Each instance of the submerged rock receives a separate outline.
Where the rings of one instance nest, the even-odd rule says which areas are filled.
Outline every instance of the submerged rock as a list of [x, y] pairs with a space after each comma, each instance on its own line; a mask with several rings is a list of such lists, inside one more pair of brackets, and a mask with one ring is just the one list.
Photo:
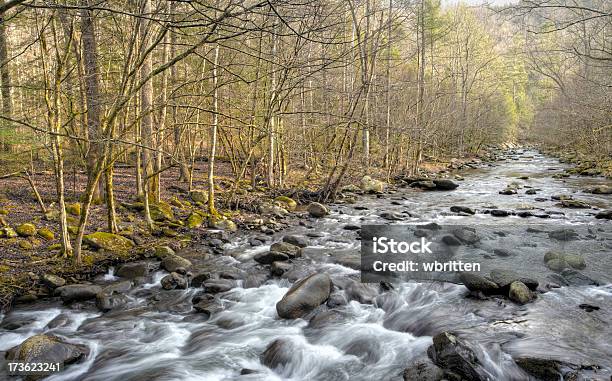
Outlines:
[[410, 364], [403, 372], [403, 381], [439, 381], [445, 379], [444, 375], [444, 371], [438, 367], [428, 358], [422, 358], [424, 359], [419, 359]]
[[562, 363], [556, 360], [531, 357], [521, 357], [516, 359], [515, 360], [516, 364], [532, 376], [543, 381], [557, 381], [565, 378], [561, 370]]
[[329, 297], [332, 288], [332, 284], [331, 280], [327, 274], [313, 274], [295, 283], [276, 305], [276, 309], [278, 314], [281, 318], [294, 319], [302, 317], [310, 312], [325, 302]]
[[308, 213], [313, 217], [318, 218], [324, 217], [325, 215], [329, 214], [329, 211], [327, 207], [321, 204], [316, 202], [311, 202], [307, 208]]
[[562, 241], [567, 241], [574, 240], [578, 239], [579, 236], [577, 232], [572, 229], [566, 228], [562, 229], [559, 229], [549, 232], [548, 235], [551, 239], [554, 239]]
[[295, 351], [295, 346], [290, 340], [284, 339], [277, 339], [270, 343], [260, 357], [260, 360], [262, 364], [272, 369], [274, 369], [280, 366], [285, 366], [291, 363], [292, 359], [292, 355]]
[[448, 332], [443, 332], [433, 337], [433, 344], [428, 350], [428, 355], [435, 364], [457, 379], [464, 379], [474, 381], [485, 381], [489, 379], [473, 349], [456, 336]]

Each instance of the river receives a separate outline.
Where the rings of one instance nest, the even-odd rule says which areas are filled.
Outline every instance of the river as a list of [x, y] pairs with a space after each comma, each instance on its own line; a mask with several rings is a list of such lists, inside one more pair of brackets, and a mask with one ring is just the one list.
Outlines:
[[[423, 192], [405, 187], [383, 197], [361, 196], [356, 203], [331, 205], [331, 214], [322, 219], [304, 219], [305, 223], [271, 236], [273, 242], [290, 233], [308, 238], [308, 245], [290, 272], [281, 277], [268, 277], [269, 270], [254, 263], [252, 256], [268, 249], [270, 245], [251, 247], [248, 242], [252, 234], [243, 235], [224, 246], [224, 254], [200, 262], [230, 274], [224, 277], [236, 279], [236, 288], [216, 295], [221, 309], [210, 316], [193, 311], [191, 299], [200, 289], [163, 291], [159, 286], [165, 271], [155, 271], [145, 283], [131, 289], [126, 307], [103, 314], [91, 303], [81, 303], [68, 307], [55, 298], [19, 306], [1, 319], [21, 322], [16, 329], [0, 328], [0, 351], [5, 351], [37, 333], [50, 333], [89, 347], [90, 353], [85, 360], [46, 380], [401, 380], [409, 363], [425, 355], [435, 333], [451, 330], [480, 348], [486, 370], [496, 380], [527, 379], [512, 359], [521, 355], [553, 357], [577, 364], [595, 364], [601, 367], [597, 377], [609, 381], [612, 368], [612, 331], [608, 317], [612, 316], [612, 262], [611, 221], [594, 219], [597, 210], [562, 208], [550, 196], [567, 193], [600, 209], [612, 209], [612, 196], [583, 193], [586, 187], [611, 183], [603, 178], [574, 177], [558, 179], [551, 176], [568, 168], [558, 160], [530, 150], [516, 150], [495, 163], [463, 171], [459, 188], [449, 192]], [[455, 283], [403, 282], [387, 293], [354, 285], [359, 273], [349, 265], [359, 260], [360, 242], [356, 231], [343, 229], [348, 224], [417, 224], [432, 222], [483, 227], [483, 243], [477, 250], [486, 254], [500, 245], [518, 254], [496, 259], [546, 284], [549, 273], [534, 252], [546, 246], [551, 239], [534, 228], [530, 234], [526, 229], [532, 225], [548, 231], [565, 227], [591, 231], [584, 273], [601, 281], [603, 285], [559, 287], [540, 294], [534, 302], [520, 306], [500, 297], [468, 298], [466, 287]], [[314, 322], [278, 318], [275, 306], [295, 280], [313, 272], [327, 272], [336, 284], [352, 284], [358, 299], [334, 308], [333, 319]], [[260, 355], [272, 341], [281, 337], [292, 344], [285, 364], [273, 370], [261, 364]], [[494, 217], [484, 211], [494, 208], [513, 211], [531, 209], [550, 218]], [[480, 211], [474, 215], [458, 215], [448, 210], [455, 205], [468, 206]], [[497, 192], [516, 181], [522, 186], [517, 195], [501, 195]], [[379, 217], [384, 210], [397, 213], [401, 219], [390, 222]], [[493, 240], [486, 230], [503, 229], [510, 233]], [[198, 247], [183, 253], [198, 266]], [[117, 281], [113, 272], [97, 279], [100, 284]], [[578, 307], [582, 303], [600, 308], [590, 312]], [[10, 379], [2, 365], [0, 379]], [[525, 189], [538, 189], [535, 195], [525, 194]], [[243, 369], [253, 370], [241, 376]]]

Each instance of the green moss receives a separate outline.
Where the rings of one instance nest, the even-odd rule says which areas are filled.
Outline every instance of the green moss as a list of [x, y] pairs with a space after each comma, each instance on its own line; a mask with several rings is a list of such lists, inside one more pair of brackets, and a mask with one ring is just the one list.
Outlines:
[[0, 273], [5, 273], [9, 271], [10, 269], [10, 267], [6, 265], [0, 265]]
[[19, 247], [24, 250], [32, 250], [33, 248], [33, 246], [29, 241], [25, 240], [21, 240], [19, 243]]
[[74, 216], [80, 216], [81, 214], [81, 204], [79, 203], [75, 203], [67, 205], [66, 206], [66, 212]]
[[171, 205], [167, 203], [162, 201], [162, 202], [150, 205], [150, 210], [151, 218], [155, 221], [170, 221], [174, 220], [174, 216]]
[[38, 235], [47, 241], [51, 241], [56, 238], [54, 234], [50, 229], [43, 227], [44, 228], [40, 228], [37, 232]]
[[9, 214], [8, 210], [4, 209], [0, 209], [0, 215], [7, 215]]
[[49, 246], [48, 247], [49, 250], [52, 251], [60, 250], [61, 249], [61, 245], [60, 243], [57, 243], [53, 244]]
[[281, 204], [281, 206], [288, 210], [295, 210], [297, 206], [297, 203], [293, 199], [286, 196], [279, 196], [274, 199], [274, 201]]
[[119, 235], [114, 234], [105, 232], [96, 232], [83, 237], [83, 241], [88, 245], [94, 248], [98, 249], [102, 249], [107, 251], [114, 252], [128, 251], [134, 247], [134, 243], [130, 240], [126, 238]]
[[36, 234], [36, 228], [33, 224], [29, 223], [25, 223], [20, 225], [16, 228], [16, 230], [17, 234], [22, 237], [28, 237], [32, 236]]
[[199, 227], [203, 224], [204, 220], [202, 216], [200, 214], [192, 212], [189, 216], [186, 221], [186, 226], [189, 228], [195, 228]]

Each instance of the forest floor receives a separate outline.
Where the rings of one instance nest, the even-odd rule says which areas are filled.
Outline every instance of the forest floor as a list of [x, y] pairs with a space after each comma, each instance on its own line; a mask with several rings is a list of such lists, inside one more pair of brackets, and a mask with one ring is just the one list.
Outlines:
[[[84, 252], [82, 266], [75, 266], [69, 258], [59, 256], [57, 221], [43, 214], [26, 179], [16, 177], [0, 180], [0, 228], [4, 223], [14, 228], [24, 223], [33, 223], [37, 229], [46, 228], [55, 233], [54, 239], [47, 240], [35, 234], [29, 237], [0, 238], [0, 311], [10, 307], [14, 296], [16, 303], [46, 296], [47, 289], [41, 285], [41, 276], [47, 272], [61, 276], [71, 282], [82, 281], [107, 271], [109, 266], [138, 259], [148, 255], [158, 246], [167, 245], [177, 250], [194, 243], [209, 240], [214, 237], [208, 235], [209, 229], [202, 227], [190, 229], [176, 224], [162, 224], [156, 234], [149, 233], [140, 215], [126, 206], [137, 201], [134, 167], [122, 165], [115, 168], [114, 187], [120, 231], [136, 242], [138, 250], [122, 253], [88, 250]], [[220, 162], [217, 167], [217, 176], [219, 207], [227, 217], [235, 222], [240, 230], [253, 228], [253, 221], [262, 219], [257, 207], [264, 203], [272, 203], [275, 196], [283, 195], [294, 196], [297, 190], [318, 190], [323, 183], [326, 173], [308, 173], [302, 169], [292, 168], [283, 190], [271, 190], [259, 183], [254, 189], [247, 185], [239, 192], [233, 210], [223, 200], [233, 186], [231, 164]], [[178, 169], [172, 169], [162, 173], [161, 199], [171, 204], [175, 220], [184, 222], [194, 209], [206, 210], [205, 205], [190, 204], [191, 199], [186, 190], [186, 183], [178, 181]], [[32, 178], [47, 208], [54, 209], [55, 185], [52, 172], [38, 172]], [[66, 178], [66, 191], [67, 205], [77, 204], [86, 184], [86, 173], [68, 171]], [[423, 163], [423, 173], [432, 175], [469, 163], [480, 162], [479, 157], [468, 157], [460, 160], [431, 160]], [[93, 205], [86, 233], [106, 230], [106, 209], [104, 205]], [[277, 230], [298, 222], [306, 206], [300, 205], [295, 213], [291, 213], [283, 218], [267, 218], [262, 222]], [[206, 189], [207, 162], [197, 163], [194, 173], [193, 189]], [[345, 184], [357, 184], [364, 174], [362, 168], [356, 166], [346, 175]], [[368, 174], [374, 178], [384, 180], [386, 176], [383, 170], [372, 168]], [[74, 213], [68, 217], [69, 226], [77, 226], [78, 214]], [[298, 205], [309, 200], [298, 200]]]

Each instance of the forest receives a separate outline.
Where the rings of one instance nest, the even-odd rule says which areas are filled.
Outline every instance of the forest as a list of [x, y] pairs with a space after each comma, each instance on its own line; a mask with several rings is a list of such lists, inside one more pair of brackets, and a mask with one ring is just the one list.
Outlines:
[[[65, 283], [85, 283], [121, 264], [199, 248], [219, 256], [247, 240], [251, 246], [269, 245], [282, 230], [301, 226], [318, 229], [317, 220], [347, 205], [359, 205], [371, 194], [397, 208], [381, 214], [382, 220], [401, 221], [423, 217], [412, 209], [399, 216], [400, 203], [406, 202], [416, 209], [446, 205], [444, 193], [427, 191], [463, 189], [463, 177], [495, 197], [469, 191], [451, 205], [451, 212], [470, 219], [472, 215], [557, 218], [562, 212], [524, 212], [525, 203], [544, 200], [523, 200], [499, 213], [498, 198], [550, 189], [551, 198], [572, 222], [574, 210], [604, 221], [610, 219], [608, 200], [587, 198], [611, 194], [612, 158], [612, 3], [608, 0], [523, 0], [479, 4], [433, 0], [0, 0], [0, 304], [5, 312], [15, 304], [46, 298]], [[511, 171], [505, 188], [457, 170], [495, 168], [497, 161], [513, 162], [522, 163]], [[192, 274], [179, 265], [170, 267], [166, 283], [179, 290]], [[553, 184], [529, 184], [531, 166], [537, 166]], [[589, 189], [586, 200], [559, 193], [573, 186]], [[277, 276], [287, 271], [276, 259], [259, 259]], [[234, 277], [223, 272], [210, 275], [221, 292], [231, 290], [218, 284]], [[402, 188], [423, 192], [400, 200], [392, 196]], [[341, 232], [359, 231], [359, 220], [350, 220]], [[477, 210], [469, 201], [497, 204]], [[297, 256], [285, 247], [281, 261]], [[302, 241], [290, 238], [287, 242], [302, 247]], [[299, 372], [282, 376], [310, 378]], [[505, 175], [492, 172], [490, 179]]]

